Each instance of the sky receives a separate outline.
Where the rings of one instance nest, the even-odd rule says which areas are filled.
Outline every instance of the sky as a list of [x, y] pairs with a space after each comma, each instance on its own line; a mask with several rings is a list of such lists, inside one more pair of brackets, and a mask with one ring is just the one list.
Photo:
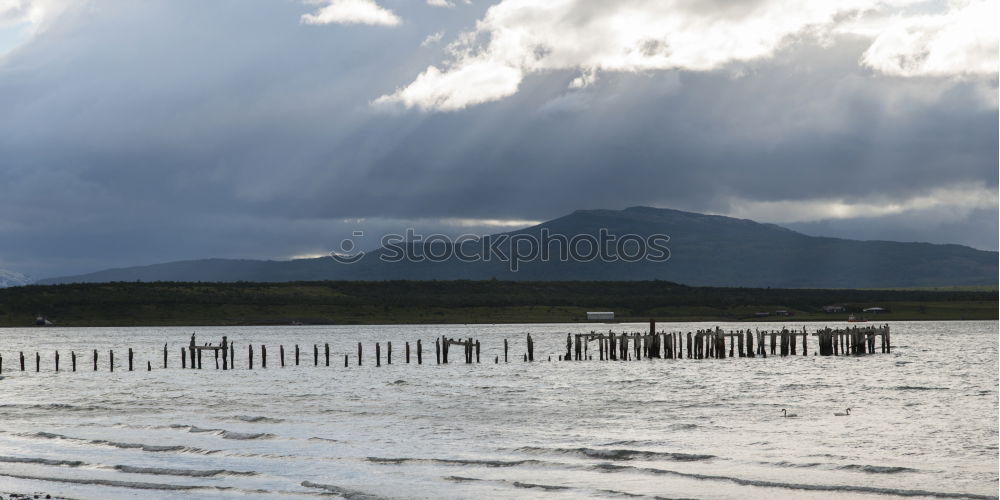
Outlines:
[[998, 247], [998, 1], [567, 0], [0, 0], [0, 268], [45, 277], [185, 259], [213, 257], [282, 259], [327, 254], [358, 229], [373, 243], [381, 233], [413, 227], [426, 232], [494, 234], [586, 209], [645, 205], [749, 218], [817, 235], [962, 244], [993, 251]]

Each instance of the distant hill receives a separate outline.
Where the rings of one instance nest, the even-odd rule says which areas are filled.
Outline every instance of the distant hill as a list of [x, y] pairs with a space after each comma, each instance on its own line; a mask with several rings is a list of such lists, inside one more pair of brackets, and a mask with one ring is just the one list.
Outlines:
[[[516, 273], [509, 270], [506, 262], [463, 262], [456, 258], [440, 262], [383, 262], [378, 256], [391, 254], [390, 249], [376, 250], [356, 264], [340, 264], [329, 258], [272, 261], [205, 259], [108, 270], [82, 275], [40, 280], [40, 284], [87, 282], [139, 281], [271, 282], [325, 280], [451, 280], [458, 279], [631, 281], [636, 280], [663, 280], [701, 286], [814, 288], [866, 288], [989, 285], [997, 285], [998, 253], [957, 245], [854, 240], [809, 236], [772, 224], [762, 224], [750, 220], [647, 207], [634, 207], [623, 210], [583, 210], [504, 236], [529, 235], [539, 238], [543, 230], [555, 235], [598, 234], [603, 227], [611, 236], [667, 234], [670, 259], [664, 262], [629, 262], [536, 260], [524, 263]], [[420, 244], [409, 247], [417, 255], [444, 248]], [[474, 255], [483, 245], [472, 242], [462, 245], [465, 255]]]
[[0, 269], [0, 288], [3, 288], [27, 285], [33, 281], [31, 278], [23, 274]]

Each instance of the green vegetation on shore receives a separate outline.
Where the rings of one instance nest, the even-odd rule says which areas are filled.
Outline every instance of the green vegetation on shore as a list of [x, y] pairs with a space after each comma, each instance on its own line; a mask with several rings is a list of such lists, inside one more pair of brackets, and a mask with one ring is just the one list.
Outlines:
[[[586, 322], [586, 311], [615, 311], [617, 321], [643, 321], [651, 318], [666, 321], [790, 320], [795, 322], [841, 320], [870, 306], [887, 309], [872, 320], [919, 320], [998, 319], [998, 291], [992, 290], [937, 291], [911, 290], [784, 289], [691, 287], [663, 281], [597, 282], [425, 281], [332, 281], [275, 283], [104, 283], [0, 288], [0, 327], [33, 326], [36, 316], [44, 316], [61, 326], [120, 326], [328, 324]], [[827, 313], [821, 309], [831, 304], [846, 307], [845, 312]], [[779, 310], [787, 311], [792, 317], [773, 316]], [[771, 316], [755, 317], [767, 311]]]

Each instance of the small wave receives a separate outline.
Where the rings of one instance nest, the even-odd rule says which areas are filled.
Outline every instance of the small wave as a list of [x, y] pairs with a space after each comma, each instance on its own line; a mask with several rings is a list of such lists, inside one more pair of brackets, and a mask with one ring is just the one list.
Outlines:
[[321, 489], [333, 494], [337, 495], [347, 500], [386, 500], [382, 497], [364, 492], [349, 489], [334, 485], [311, 482], [312, 481], [303, 481], [301, 484], [303, 487]]
[[187, 485], [123, 481], [98, 479], [76, 478], [45, 477], [4, 473], [0, 473], [0, 476], [10, 477], [18, 479], [44, 481], [75, 484], [105, 486], [150, 490], [173, 490], [180, 491], [201, 489], [206, 487], [195, 485]]
[[311, 437], [307, 439], [310, 441], [335, 442], [341, 442], [338, 440], [329, 438], [317, 437]]
[[407, 381], [400, 379], [398, 380], [396, 380], [388, 384], [389, 385], [406, 385], [407, 383]]
[[14, 403], [10, 404], [0, 404], [0, 410], [5, 409], [28, 410], [59, 411], [100, 411], [111, 410], [111, 408], [102, 406], [83, 406], [58, 403], [34, 404], [23, 404]]
[[855, 485], [835, 485], [786, 483], [773, 481], [748, 479], [735, 477], [683, 472], [653, 468], [644, 468], [606, 463], [593, 466], [593, 470], [604, 472], [615, 472], [626, 471], [644, 473], [656, 475], [669, 475], [696, 479], [728, 482], [743, 486], [749, 486], [809, 491], [851, 492], [901, 496], [918, 496], [944, 498], [961, 498], [979, 500], [996, 500], [998, 496], [991, 496], [967, 493], [941, 492], [922, 490], [914, 490]]
[[245, 422], [256, 423], [281, 423], [285, 421], [284, 419], [262, 416], [257, 416], [237, 415], [231, 418], [233, 419]]
[[949, 388], [941, 387], [914, 386], [904, 385], [902, 386], [898, 386], [894, 387], [895, 390], [904, 391], [913, 391], [936, 390], [949, 390]]
[[659, 460], [682, 461], [697, 461], [714, 459], [715, 455], [671, 452], [658, 452], [641, 450], [621, 449], [566, 448], [565, 448], [521, 447], [517, 451], [532, 453], [552, 453], [583, 456], [589, 458], [612, 460]]
[[527, 483], [518, 481], [514, 481], [510, 483], [516, 487], [522, 488], [535, 489], [540, 489], [548, 491], [559, 490], [564, 490], [571, 488], [564, 486], [548, 485], [532, 483]]
[[451, 465], [467, 465], [491, 467], [513, 467], [528, 464], [540, 464], [544, 463], [536, 460], [519, 460], [511, 461], [489, 460], [461, 459], [416, 458], [405, 457], [399, 458], [367, 457], [366, 460], [372, 463], [388, 465], [398, 465], [408, 463], [429, 463]]
[[143, 467], [123, 465], [117, 465], [112, 468], [120, 472], [127, 473], [158, 475], [182, 476], [189, 477], [213, 477], [222, 475], [243, 476], [253, 476], [258, 474], [256, 472], [248, 471], [234, 471], [222, 469], [203, 470], [187, 469], [180, 469], [153, 467]]
[[182, 452], [200, 454], [211, 454], [218, 453], [219, 450], [207, 450], [199, 448], [180, 445], [155, 445], [140, 443], [132, 443], [118, 442], [106, 440], [93, 440], [77, 438], [41, 431], [28, 434], [23, 434], [23, 436], [45, 439], [50, 439], [69, 440], [89, 444], [103, 446], [109, 446], [124, 449], [138, 449], [148, 452]]
[[0, 456], [0, 462], [7, 463], [25, 463], [55, 466], [78, 467], [85, 465], [85, 462], [73, 460], [63, 460], [27, 457], [20, 457]]
[[218, 436], [224, 439], [241, 440], [268, 439], [275, 437], [275, 434], [265, 433], [246, 433], [224, 430], [226, 429], [201, 428], [194, 426], [179, 426], [175, 428], [181, 428], [188, 427], [190, 433], [206, 433]]
[[884, 474], [892, 474], [906, 472], [919, 472], [915, 469], [899, 466], [880, 466], [872, 465], [851, 464], [838, 467], [842, 470], [855, 470], [869, 473]]
[[470, 482], [483, 481], [480, 479], [460, 476], [456, 476], [452, 475], [453, 476], [446, 476], [442, 478], [449, 481], [460, 482]]

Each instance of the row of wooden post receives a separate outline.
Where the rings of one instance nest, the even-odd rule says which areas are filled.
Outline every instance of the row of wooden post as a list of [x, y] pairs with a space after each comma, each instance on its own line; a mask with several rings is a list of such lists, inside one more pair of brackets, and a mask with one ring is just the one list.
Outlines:
[[[718, 328], [686, 332], [655, 332], [655, 322], [651, 321], [649, 334], [632, 333], [582, 334], [567, 334], [566, 354], [558, 357], [562, 361], [594, 359], [589, 352], [589, 343], [597, 340], [598, 360], [665, 359], [682, 359], [686, 355], [688, 359], [727, 358], [726, 340], [729, 340], [728, 357], [767, 357], [769, 349], [771, 355], [798, 355], [797, 339], [800, 335], [802, 355], [808, 355], [806, 328], [800, 332], [787, 330], [753, 333], [749, 329], [726, 333]], [[818, 356], [875, 353], [875, 337], [879, 337], [881, 352], [891, 353], [891, 341], [889, 325], [831, 330], [827, 328], [814, 333], [818, 342]], [[220, 346], [197, 346], [193, 335], [188, 349], [180, 349], [181, 368], [202, 369], [202, 350], [214, 351], [216, 369], [220, 369], [220, 351], [222, 370], [235, 369], [235, 347], [225, 336]], [[472, 338], [457, 340], [443, 336], [435, 340], [435, 364], [448, 364], [450, 347], [457, 344], [463, 347], [465, 364], [480, 363], [480, 341]], [[531, 335], [527, 334], [526, 341], [527, 351], [522, 355], [525, 362], [534, 362], [534, 344]], [[267, 369], [267, 346], [260, 344], [260, 366]], [[416, 340], [416, 363], [423, 364], [422, 340]], [[248, 344], [247, 369], [254, 369], [254, 348]], [[382, 345], [375, 343], [375, 361], [378, 368], [382, 363]], [[327, 342], [323, 349], [325, 366], [330, 366], [331, 347]], [[509, 340], [503, 339], [503, 362], [509, 362]], [[363, 347], [360, 341], [357, 346], [357, 366], [363, 365]], [[386, 364], [392, 364], [392, 343], [386, 342]], [[411, 342], [405, 342], [405, 363], [411, 363]], [[134, 370], [134, 351], [128, 348], [128, 371]], [[313, 344], [314, 366], [319, 366], [319, 344]], [[164, 343], [162, 367], [168, 368], [168, 346]], [[285, 348], [279, 344], [279, 364], [285, 367]], [[300, 365], [300, 346], [294, 344], [294, 363]], [[77, 371], [77, 354], [71, 350], [71, 371]], [[98, 352], [95, 348], [92, 357], [93, 370], [98, 371]], [[19, 353], [20, 371], [26, 371], [24, 351]], [[114, 350], [108, 353], [110, 371], [114, 372]], [[40, 371], [41, 355], [35, 352], [35, 372]], [[60, 353], [55, 351], [55, 371], [60, 371]], [[344, 354], [344, 367], [349, 366], [349, 356]], [[0, 354], [0, 373], [3, 373], [3, 358]], [[152, 370], [151, 362], [147, 360], [147, 372]], [[497, 355], [494, 363], [500, 363]]]

